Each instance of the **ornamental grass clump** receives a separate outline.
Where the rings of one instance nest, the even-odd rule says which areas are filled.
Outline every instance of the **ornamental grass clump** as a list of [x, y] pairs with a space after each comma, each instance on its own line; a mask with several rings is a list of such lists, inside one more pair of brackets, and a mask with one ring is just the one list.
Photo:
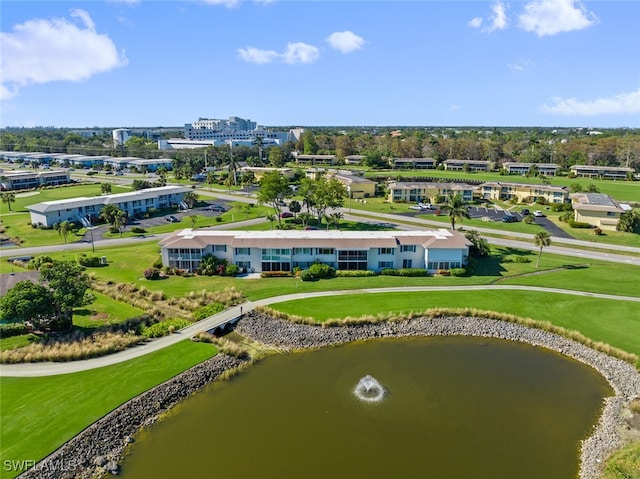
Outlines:
[[38, 362], [45, 361], [69, 361], [85, 359], [104, 355], [120, 351], [139, 343], [143, 339], [132, 332], [128, 333], [118, 332], [107, 332], [105, 333], [98, 333], [85, 337], [78, 333], [51, 338], [20, 348], [3, 351], [0, 355], [0, 363], [7, 363]]

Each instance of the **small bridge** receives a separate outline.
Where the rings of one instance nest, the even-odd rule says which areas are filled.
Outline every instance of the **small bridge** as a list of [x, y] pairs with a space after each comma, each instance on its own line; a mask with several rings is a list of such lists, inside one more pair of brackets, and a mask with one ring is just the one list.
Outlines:
[[219, 314], [215, 321], [207, 325], [208, 327], [206, 331], [211, 334], [218, 336], [224, 335], [232, 331], [243, 316], [243, 308], [244, 307], [240, 306], [239, 311], [235, 307], [232, 316]]

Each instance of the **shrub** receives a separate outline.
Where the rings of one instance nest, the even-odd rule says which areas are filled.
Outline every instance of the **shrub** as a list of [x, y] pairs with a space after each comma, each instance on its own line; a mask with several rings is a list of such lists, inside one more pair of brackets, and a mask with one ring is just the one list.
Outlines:
[[567, 223], [571, 228], [575, 228], [584, 229], [591, 228], [592, 226], [591, 224], [583, 222], [578, 222], [571, 219], [569, 219], [568, 221], [567, 219]]
[[302, 270], [299, 275], [300, 279], [303, 281], [312, 281], [315, 279], [313, 275], [310, 271], [311, 270], [305, 269], [307, 270]]
[[137, 234], [141, 234], [146, 233], [146, 230], [144, 228], [136, 226], [130, 228], [130, 232]]
[[438, 275], [441, 276], [450, 276], [450, 270], [440, 269], [437, 272]]
[[77, 256], [77, 261], [81, 266], [88, 267], [97, 267], [101, 266], [101, 258], [98, 256], [88, 256], [84, 253], [82, 253]]
[[109, 232], [113, 234], [116, 234], [120, 233], [120, 229], [119, 228], [114, 226], [110, 226], [109, 228]]
[[293, 277], [293, 275], [291, 272], [283, 271], [273, 271], [269, 272], [262, 272], [261, 275], [262, 278], [272, 278], [289, 277]]
[[367, 277], [374, 276], [377, 274], [371, 270], [336, 270], [336, 277]]
[[149, 280], [156, 280], [160, 279], [161, 275], [161, 271], [157, 268], [153, 267], [152, 268], [148, 268], [144, 270], [143, 274], [146, 279]]
[[5, 338], [25, 334], [29, 332], [29, 329], [25, 323], [9, 323], [5, 324], [0, 324], [0, 338]]
[[217, 216], [216, 218], [216, 222], [222, 222], [223, 220], [224, 219], [220, 216]]
[[194, 310], [193, 315], [194, 319], [198, 321], [223, 311], [225, 307], [224, 304], [217, 302], [213, 302], [205, 306], [200, 307]]
[[153, 263], [153, 267], [156, 268], [160, 269], [164, 267], [163, 266], [162, 257], [160, 257]]
[[239, 271], [239, 267], [237, 265], [233, 264], [229, 264], [228, 266], [227, 264], [224, 274], [226, 276], [233, 276], [237, 275]]
[[428, 272], [426, 269], [416, 268], [404, 268], [398, 269], [386, 268], [379, 273], [382, 275], [396, 276], [411, 277], [417, 277], [428, 276]]
[[142, 336], [149, 338], [155, 338], [165, 336], [169, 334], [173, 331], [178, 330], [190, 325], [191, 323], [185, 319], [173, 318], [153, 324], [153, 325], [142, 328]]
[[313, 263], [309, 268], [310, 273], [316, 278], [330, 278], [335, 276], [335, 269], [328, 265], [321, 263]]
[[593, 230], [594, 235], [599, 236], [603, 235], [603, 230], [601, 228], [597, 227]]
[[450, 271], [450, 275], [456, 277], [461, 277], [466, 275], [467, 273], [466, 269], [464, 268], [452, 268]]

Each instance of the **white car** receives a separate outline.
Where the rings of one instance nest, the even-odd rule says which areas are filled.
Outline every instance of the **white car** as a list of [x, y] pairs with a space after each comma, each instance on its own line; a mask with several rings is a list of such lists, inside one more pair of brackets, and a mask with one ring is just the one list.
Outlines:
[[408, 208], [412, 210], [417, 210], [419, 211], [423, 209], [421, 206], [417, 205], [412, 205]]
[[537, 210], [533, 212], [533, 215], [536, 217], [543, 217], [547, 216], [542, 212], [543, 211]]

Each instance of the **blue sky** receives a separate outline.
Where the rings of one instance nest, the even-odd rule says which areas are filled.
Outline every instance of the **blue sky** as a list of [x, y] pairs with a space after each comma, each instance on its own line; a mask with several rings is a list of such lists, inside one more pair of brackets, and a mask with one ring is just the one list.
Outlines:
[[180, 126], [202, 117], [217, 118], [239, 116], [267, 126], [282, 125], [533, 126], [640, 127], [640, 1], [523, 0], [519, 1], [268, 1], [200, 0], [166, 1], [1, 1], [0, 6], [0, 125], [73, 127]]

